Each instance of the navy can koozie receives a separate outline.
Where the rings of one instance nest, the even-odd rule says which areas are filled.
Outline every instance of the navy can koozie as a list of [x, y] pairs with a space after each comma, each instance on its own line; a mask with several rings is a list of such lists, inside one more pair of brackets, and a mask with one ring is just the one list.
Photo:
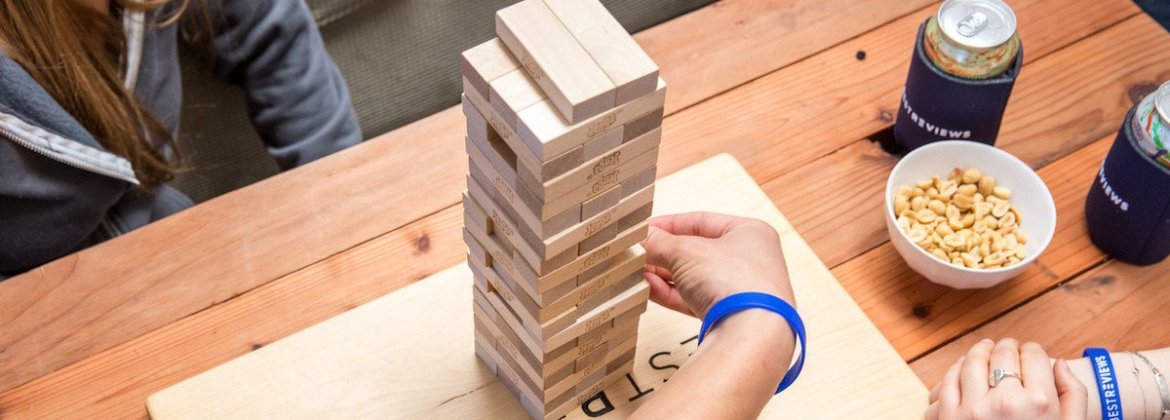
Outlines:
[[1138, 265], [1149, 265], [1164, 260], [1170, 253], [1170, 169], [1160, 165], [1139, 149], [1133, 127], [1129, 122], [1133, 119], [1135, 111], [1131, 108], [1089, 191], [1086, 202], [1085, 215], [1091, 240], [1101, 250], [1119, 260]]
[[988, 79], [965, 79], [948, 74], [935, 66], [927, 56], [923, 46], [926, 25], [925, 21], [920, 27], [903, 95], [894, 127], [894, 135], [898, 145], [909, 150], [937, 141], [958, 139], [975, 141], [994, 145], [1011, 92], [1023, 62], [1023, 47], [1021, 43], [1013, 61], [1004, 73]]

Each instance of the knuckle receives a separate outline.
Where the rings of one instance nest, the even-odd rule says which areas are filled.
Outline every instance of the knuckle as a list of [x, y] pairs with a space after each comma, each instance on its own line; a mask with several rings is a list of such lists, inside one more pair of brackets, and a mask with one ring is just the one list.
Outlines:
[[1052, 402], [1049, 396], [1043, 393], [1034, 392], [1026, 397], [1024, 404], [1032, 413], [1043, 413], [1047, 411]]
[[1007, 418], [1015, 415], [1017, 410], [1015, 406], [1010, 399], [1004, 398], [992, 399], [991, 409], [993, 416], [992, 418]]

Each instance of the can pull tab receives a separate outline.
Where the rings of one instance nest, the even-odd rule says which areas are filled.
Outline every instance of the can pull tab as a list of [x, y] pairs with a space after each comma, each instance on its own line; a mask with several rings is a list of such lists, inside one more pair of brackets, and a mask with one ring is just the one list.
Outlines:
[[957, 30], [962, 35], [968, 37], [973, 36], [984, 29], [986, 27], [988, 19], [987, 15], [981, 12], [976, 11], [961, 21], [959, 22]]

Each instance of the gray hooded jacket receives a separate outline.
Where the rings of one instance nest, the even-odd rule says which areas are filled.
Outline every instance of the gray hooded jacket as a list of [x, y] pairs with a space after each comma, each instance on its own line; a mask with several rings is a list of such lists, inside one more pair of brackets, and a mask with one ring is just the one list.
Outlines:
[[[0, 280], [139, 227], [189, 207], [192, 202], [178, 190], [166, 185], [148, 193], [140, 188], [128, 161], [109, 152], [17, 63], [0, 52]], [[360, 133], [344, 81], [326, 52], [312, 17], [302, 0], [217, 0], [205, 2], [215, 22], [214, 71], [218, 78], [243, 87], [253, 123], [282, 170], [297, 166], [360, 142]], [[175, 25], [159, 28], [149, 14], [126, 12], [122, 18], [127, 36], [127, 74], [124, 82], [171, 132], [177, 136], [181, 101], [180, 75], [177, 52], [180, 42]]]

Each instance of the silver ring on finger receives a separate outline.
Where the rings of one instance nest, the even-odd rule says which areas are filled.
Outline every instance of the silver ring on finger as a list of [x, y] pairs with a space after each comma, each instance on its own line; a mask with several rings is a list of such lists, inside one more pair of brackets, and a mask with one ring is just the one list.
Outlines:
[[994, 389], [1003, 379], [1008, 378], [1014, 378], [1022, 382], [1022, 378], [1020, 373], [997, 368], [989, 374], [989, 386]]

